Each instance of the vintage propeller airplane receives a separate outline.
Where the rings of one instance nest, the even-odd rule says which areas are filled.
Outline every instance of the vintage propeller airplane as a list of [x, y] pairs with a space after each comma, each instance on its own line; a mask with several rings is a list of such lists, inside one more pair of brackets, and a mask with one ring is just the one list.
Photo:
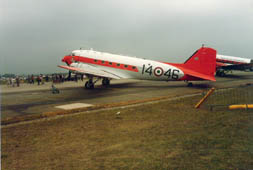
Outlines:
[[253, 71], [253, 59], [239, 57], [229, 56], [221, 55], [217, 54], [216, 59], [216, 75], [221, 77], [225, 76], [227, 72], [234, 70], [247, 71]]
[[111, 79], [137, 79], [146, 80], [169, 81], [187, 81], [189, 86], [192, 86], [192, 83], [188, 81], [196, 81], [203, 80], [216, 81], [214, 76], [216, 69], [216, 50], [206, 47], [202, 47], [194, 53], [191, 57], [182, 64], [169, 63], [150, 60], [132, 57], [100, 52], [92, 50], [75, 50], [69, 55], [65, 56], [62, 60], [62, 62], [66, 62], [67, 66], [59, 65], [59, 67], [81, 74], [86, 75], [89, 80], [85, 84], [85, 88], [89, 89], [93, 89], [95, 84], [98, 80], [102, 79], [102, 86], [108, 86]]

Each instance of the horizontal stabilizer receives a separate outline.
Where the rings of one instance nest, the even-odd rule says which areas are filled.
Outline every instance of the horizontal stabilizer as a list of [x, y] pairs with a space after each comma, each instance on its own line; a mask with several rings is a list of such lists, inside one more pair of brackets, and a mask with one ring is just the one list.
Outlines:
[[185, 68], [179, 68], [182, 70], [188, 75], [193, 77], [198, 78], [205, 80], [216, 81], [215, 77], [211, 75], [204, 74], [199, 72], [196, 72], [196, 71]]

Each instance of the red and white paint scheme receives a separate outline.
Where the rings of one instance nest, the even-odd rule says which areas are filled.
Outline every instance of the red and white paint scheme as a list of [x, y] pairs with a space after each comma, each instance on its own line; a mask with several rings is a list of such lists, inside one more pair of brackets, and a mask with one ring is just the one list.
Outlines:
[[253, 71], [253, 59], [244, 58], [238, 57], [229, 56], [221, 55], [217, 54], [216, 59], [216, 75], [219, 76], [225, 76], [225, 72], [233, 70], [238, 70], [245, 71], [250, 70], [248, 71]]
[[[97, 80], [102, 79], [102, 85], [107, 86], [109, 85], [111, 79], [139, 79], [146, 80], [169, 81], [188, 81], [205, 80], [216, 81], [214, 76], [216, 68], [216, 50], [212, 49], [213, 48], [202, 47], [193, 54], [185, 63], [181, 64], [162, 62], [132, 57], [100, 52], [92, 50], [75, 50], [69, 55], [65, 56], [62, 60], [62, 62], [66, 62], [67, 66], [58, 66], [60, 67], [77, 73], [86, 75], [89, 80], [85, 84], [86, 89], [93, 89], [95, 84]], [[93, 80], [94, 78], [98, 78], [94, 81]]]

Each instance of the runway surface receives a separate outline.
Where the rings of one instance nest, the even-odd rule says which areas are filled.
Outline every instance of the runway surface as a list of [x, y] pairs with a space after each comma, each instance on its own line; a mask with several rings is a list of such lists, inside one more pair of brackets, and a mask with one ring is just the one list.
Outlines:
[[181, 96], [181, 95], [197, 93], [205, 91], [212, 87], [220, 88], [235, 87], [249, 83], [253, 84], [253, 73], [236, 72], [238, 73], [223, 78], [217, 78], [216, 82], [201, 81], [195, 82], [193, 87], [187, 87], [186, 82], [165, 82], [153, 81], [131, 80], [112, 80], [110, 86], [106, 88], [101, 86], [100, 82], [97, 83], [95, 89], [91, 90], [84, 89], [84, 85], [85, 81], [73, 82], [67, 82], [60, 84], [55, 84], [56, 87], [60, 89], [60, 94], [52, 94], [51, 89], [51, 83], [38, 86], [38, 85], [21, 84], [21, 87], [9, 87], [5, 85], [1, 85], [2, 97], [2, 119], [19, 115], [27, 115], [59, 110], [56, 106], [75, 103], [83, 103], [96, 105], [98, 104], [115, 103], [124, 101], [141, 100], [157, 97], [167, 96], [172, 98], [176, 96]]

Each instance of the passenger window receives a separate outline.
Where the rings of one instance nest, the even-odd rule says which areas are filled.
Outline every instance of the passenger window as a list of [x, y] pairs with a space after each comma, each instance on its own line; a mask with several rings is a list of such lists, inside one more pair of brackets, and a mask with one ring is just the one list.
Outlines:
[[127, 66], [129, 65], [124, 65], [125, 68], [129, 67]]
[[136, 69], [135, 65], [134, 67], [133, 65], [132, 69]]
[[103, 65], [105, 62], [106, 61], [102, 61]]
[[112, 62], [109, 62], [109, 65], [112, 65]]
[[118, 68], [120, 65], [121, 64], [117, 64]]

